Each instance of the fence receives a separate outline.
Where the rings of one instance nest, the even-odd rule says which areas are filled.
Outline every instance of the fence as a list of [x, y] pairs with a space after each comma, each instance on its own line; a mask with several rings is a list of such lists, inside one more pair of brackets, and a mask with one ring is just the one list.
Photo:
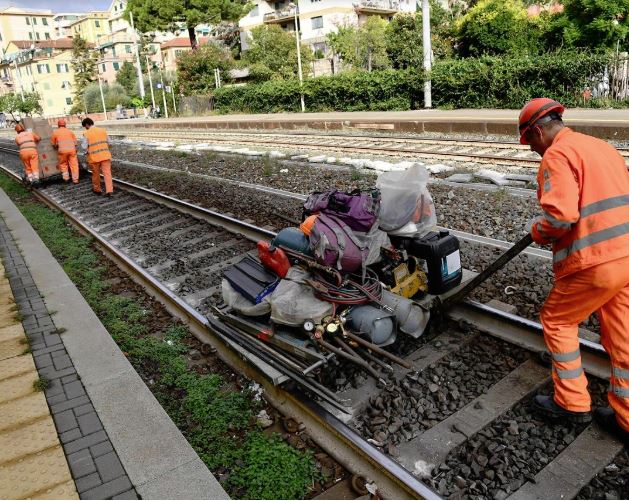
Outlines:
[[180, 109], [180, 115], [183, 116], [206, 115], [212, 113], [214, 108], [213, 97], [211, 96], [186, 96], [181, 98], [179, 103]]

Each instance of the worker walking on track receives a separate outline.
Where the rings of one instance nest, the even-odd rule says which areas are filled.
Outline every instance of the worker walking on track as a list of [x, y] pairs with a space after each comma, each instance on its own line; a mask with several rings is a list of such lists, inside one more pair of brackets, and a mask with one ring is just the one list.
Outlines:
[[77, 154], [77, 139], [74, 133], [70, 130], [66, 128], [66, 123], [64, 119], [60, 119], [57, 123], [58, 127], [53, 133], [51, 137], [51, 143], [58, 153], [58, 169], [62, 172], [63, 181], [69, 182], [70, 178], [69, 167], [71, 174], [72, 182], [77, 185], [79, 181], [79, 168]]
[[41, 139], [38, 135], [33, 132], [25, 130], [24, 126], [22, 124], [18, 124], [14, 127], [17, 134], [15, 141], [19, 148], [19, 156], [23, 163], [25, 171], [25, 176], [29, 183], [35, 183], [39, 181], [39, 160], [38, 151], [36, 145]]
[[87, 130], [84, 133], [83, 147], [87, 152], [87, 159], [89, 164], [92, 169], [92, 189], [95, 194], [101, 194], [100, 174], [102, 173], [104, 178], [106, 196], [112, 196], [113, 192], [113, 185], [111, 171], [111, 154], [109, 148], [109, 143], [108, 136], [105, 130], [99, 127], [95, 127], [92, 118], [85, 118], [82, 122], [82, 126]]
[[538, 195], [543, 215], [532, 222], [531, 233], [534, 241], [540, 244], [552, 244], [555, 282], [540, 314], [546, 344], [552, 356], [553, 397], [538, 395], [534, 398], [534, 407], [548, 417], [576, 422], [589, 422], [591, 418], [591, 400], [581, 362], [578, 325], [596, 311], [601, 325], [601, 343], [611, 359], [611, 383], [608, 398], [611, 407], [595, 409], [594, 416], [601, 426], [625, 441], [629, 442], [629, 174], [623, 158], [611, 145], [599, 139], [575, 132], [563, 125], [562, 117], [564, 106], [546, 97], [531, 100], [522, 110], [519, 117], [520, 141], [542, 156], [538, 177]]

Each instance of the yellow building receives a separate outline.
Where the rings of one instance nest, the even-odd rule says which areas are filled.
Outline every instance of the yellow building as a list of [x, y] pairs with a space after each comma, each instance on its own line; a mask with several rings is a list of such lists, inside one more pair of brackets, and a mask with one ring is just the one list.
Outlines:
[[49, 40], [55, 38], [55, 32], [52, 11], [48, 10], [23, 9], [15, 7], [11, 7], [0, 10], [0, 41], [2, 52], [11, 40]]
[[48, 117], [67, 114], [72, 107], [73, 98], [74, 72], [72, 66], [72, 38], [35, 42], [35, 48], [30, 47], [34, 44], [29, 41], [13, 41], [8, 44], [5, 57], [0, 64], [0, 79], [3, 84], [0, 88], [0, 92], [30, 92], [34, 91], [39, 93], [44, 116]]
[[69, 26], [73, 36], [79, 36], [89, 42], [97, 44], [100, 43], [101, 38], [104, 39], [110, 34], [109, 27], [109, 11], [95, 11], [87, 14]]

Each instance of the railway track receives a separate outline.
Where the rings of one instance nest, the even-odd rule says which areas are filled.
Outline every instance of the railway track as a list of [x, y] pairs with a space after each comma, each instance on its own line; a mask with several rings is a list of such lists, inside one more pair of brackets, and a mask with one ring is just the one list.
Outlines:
[[[334, 389], [325, 388], [315, 379], [278, 365], [255, 338], [245, 339], [211, 315], [212, 306], [219, 302], [221, 270], [253, 247], [253, 240], [272, 237], [273, 233], [241, 221], [123, 181], [116, 181], [118, 191], [111, 201], [92, 195], [88, 182], [68, 191], [55, 184], [34, 191], [47, 204], [62, 211], [80, 230], [91, 235], [108, 256], [162, 302], [172, 314], [183, 319], [201, 341], [216, 348], [221, 357], [236, 370], [261, 383], [271, 404], [283, 413], [303, 423], [314, 441], [335, 446], [328, 452], [350, 470], [370, 477], [386, 497], [433, 498], [457, 494], [462, 497], [573, 498], [623, 447], [592, 425], [563, 431], [535, 420], [528, 407], [528, 394], [548, 385], [548, 370], [538, 362], [535, 354], [545, 351], [539, 324], [479, 304], [463, 302], [448, 313], [453, 321], [470, 323], [473, 328], [448, 323], [435, 339], [408, 347], [406, 357], [412, 369], [397, 370], [385, 388], [378, 388], [373, 380], [362, 377], [362, 385], [357, 389], [336, 380]], [[610, 373], [607, 359], [600, 345], [583, 339], [581, 343], [585, 371], [602, 379]], [[538, 448], [539, 441], [555, 445], [527, 469], [517, 467], [527, 459], [510, 453]], [[15, 178], [16, 154], [4, 149], [4, 170]], [[499, 442], [506, 430], [506, 445]]]
[[[120, 127], [111, 127], [108, 132], [112, 137], [155, 140], [169, 140], [183, 142], [210, 142], [235, 145], [249, 145], [264, 148], [277, 148], [291, 151], [300, 150], [340, 152], [390, 156], [404, 158], [424, 158], [517, 167], [538, 168], [540, 158], [527, 147], [518, 143], [493, 141], [448, 139], [409, 138], [339, 134], [326, 134], [234, 132], [178, 131], [135, 129], [128, 129]], [[629, 165], [629, 148], [619, 148], [619, 150]]]

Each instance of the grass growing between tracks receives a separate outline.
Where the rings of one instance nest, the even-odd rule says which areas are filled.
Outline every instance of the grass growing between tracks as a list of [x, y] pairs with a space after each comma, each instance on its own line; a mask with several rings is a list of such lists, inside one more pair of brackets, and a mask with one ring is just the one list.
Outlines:
[[145, 380], [152, 379], [151, 390], [208, 467], [214, 472], [225, 472], [223, 485], [231, 496], [252, 499], [263, 498], [268, 499], [305, 498], [319, 475], [310, 452], [299, 452], [277, 436], [268, 436], [255, 426], [255, 415], [262, 406], [248, 391], [233, 391], [220, 374], [200, 375], [189, 370], [184, 355], [190, 348], [182, 341], [189, 335], [186, 327], [174, 322], [159, 336], [154, 336], [151, 327], [151, 312], [134, 300], [113, 293], [107, 281], [107, 270], [89, 238], [80, 235], [69, 226], [60, 212], [49, 209], [37, 201], [18, 183], [1, 173], [0, 186], [10, 196], [76, 285], [110, 334]]

